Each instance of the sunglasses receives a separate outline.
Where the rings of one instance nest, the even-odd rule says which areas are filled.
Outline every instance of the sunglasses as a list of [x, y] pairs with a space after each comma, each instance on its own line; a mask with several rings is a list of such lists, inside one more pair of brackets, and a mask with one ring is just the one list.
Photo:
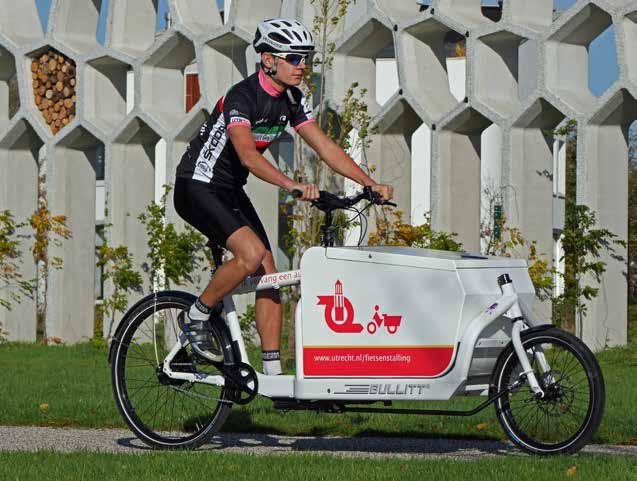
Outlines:
[[271, 53], [271, 55], [282, 59], [294, 66], [298, 66], [302, 63], [305, 65], [311, 63], [311, 56], [308, 54], [286, 53]]

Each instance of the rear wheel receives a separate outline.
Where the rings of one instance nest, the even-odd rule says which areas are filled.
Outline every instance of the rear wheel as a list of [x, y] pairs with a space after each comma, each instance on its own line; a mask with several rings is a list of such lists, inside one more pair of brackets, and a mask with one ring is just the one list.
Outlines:
[[[505, 432], [516, 445], [527, 452], [545, 455], [572, 453], [577, 452], [588, 443], [598, 428], [604, 411], [605, 390], [602, 372], [593, 354], [583, 342], [571, 334], [556, 328], [522, 334], [522, 342], [533, 370], [544, 393], [544, 398], [534, 394], [526, 381], [496, 401], [495, 406], [497, 417]], [[494, 373], [493, 385], [498, 392], [513, 385], [520, 377], [523, 370], [511, 344], [498, 359]], [[549, 369], [545, 370], [542, 364], [542, 356], [546, 359]]]
[[[177, 315], [192, 304], [194, 297], [185, 293], [159, 293], [138, 305], [118, 331], [111, 369], [113, 390], [119, 411], [127, 424], [140, 440], [153, 447], [164, 449], [189, 449], [199, 447], [220, 429], [230, 413], [232, 403], [225, 388], [170, 378], [163, 371], [161, 364], [177, 341], [180, 332], [177, 322]], [[178, 352], [170, 364], [171, 370], [175, 372], [223, 375], [214, 364], [199, 363], [193, 355], [190, 345], [186, 344]], [[224, 333], [214, 323], [210, 341], [223, 353], [221, 346], [226, 345]]]

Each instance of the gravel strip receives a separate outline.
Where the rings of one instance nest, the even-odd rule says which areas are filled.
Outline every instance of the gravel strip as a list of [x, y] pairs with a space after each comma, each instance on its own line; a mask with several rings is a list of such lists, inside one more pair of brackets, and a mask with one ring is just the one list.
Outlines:
[[[522, 452], [508, 443], [493, 441], [444, 439], [394, 438], [302, 437], [261, 434], [225, 433], [212, 439], [211, 443], [203, 447], [199, 451], [227, 452], [262, 455], [279, 455], [301, 453], [328, 454], [342, 457], [397, 458], [446, 458], [467, 460], [500, 455], [525, 456]], [[154, 452], [135, 437], [130, 431], [111, 429], [81, 429], [38, 427], [14, 427], [0, 426], [0, 451], [30, 451], [49, 450], [59, 452], [73, 452], [82, 451], [137, 454]], [[621, 455], [637, 456], [637, 446], [589, 445], [582, 451], [589, 454]]]

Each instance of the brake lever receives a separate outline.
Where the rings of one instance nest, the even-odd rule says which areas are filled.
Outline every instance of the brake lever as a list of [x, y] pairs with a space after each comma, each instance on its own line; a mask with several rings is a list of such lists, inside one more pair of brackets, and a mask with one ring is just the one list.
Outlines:
[[367, 195], [367, 199], [374, 204], [385, 206], [397, 207], [397, 204], [389, 201], [382, 201], [380, 194], [372, 190], [371, 186], [365, 186], [363, 192]]

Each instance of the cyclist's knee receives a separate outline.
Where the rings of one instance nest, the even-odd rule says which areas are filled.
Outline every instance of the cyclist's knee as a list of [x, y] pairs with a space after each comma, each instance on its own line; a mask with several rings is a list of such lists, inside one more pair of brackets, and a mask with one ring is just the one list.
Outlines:
[[261, 266], [267, 251], [263, 245], [260, 242], [259, 245], [252, 246], [237, 255], [237, 261], [245, 271], [247, 276], [256, 272]]

